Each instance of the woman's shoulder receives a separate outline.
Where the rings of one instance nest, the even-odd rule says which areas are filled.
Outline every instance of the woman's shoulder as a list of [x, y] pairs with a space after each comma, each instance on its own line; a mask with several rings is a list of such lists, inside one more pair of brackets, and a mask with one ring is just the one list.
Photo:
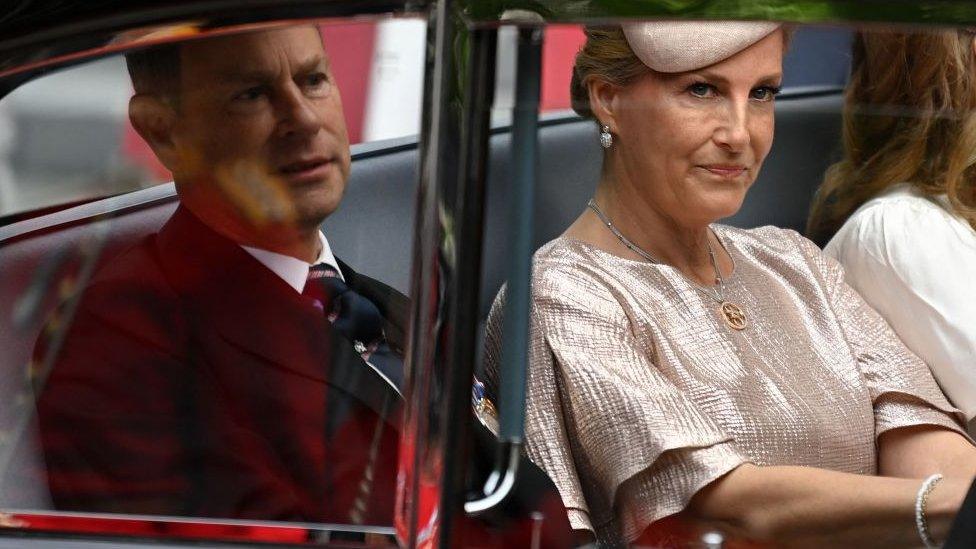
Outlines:
[[795, 230], [771, 225], [748, 229], [723, 226], [716, 226], [721, 236], [736, 248], [737, 258], [753, 264], [761, 265], [763, 271], [774, 271], [786, 276], [798, 276], [822, 280], [832, 280], [836, 278], [836, 262], [824, 254], [821, 248]]
[[945, 196], [931, 196], [923, 193], [910, 184], [904, 183], [893, 186], [883, 193], [867, 201], [854, 212], [849, 219], [852, 225], [880, 220], [895, 221], [909, 221], [920, 218], [929, 219], [949, 219], [955, 217], [949, 208]]
[[[531, 297], [533, 337], [537, 338], [570, 319], [574, 322], [582, 322], [581, 318], [588, 317], [590, 323], [610, 323], [623, 322], [626, 317], [611, 276], [601, 273], [597, 260], [591, 255], [598, 250], [584, 243], [565, 237], [559, 237], [539, 248], [533, 256]], [[508, 303], [508, 285], [503, 285], [492, 303], [485, 331], [486, 364], [497, 364], [505, 309]]]
[[962, 240], [976, 245], [976, 232], [964, 221], [955, 216], [940, 197], [925, 195], [908, 184], [900, 184], [863, 204], [844, 223], [824, 249], [838, 258], [848, 253], [870, 253], [886, 255], [898, 251], [917, 250], [928, 245]]
[[603, 257], [606, 253], [587, 243], [564, 236], [560, 236], [540, 247], [533, 256], [533, 272], [532, 277], [534, 294], [547, 293], [556, 290], [562, 292], [571, 289], [570, 287], [585, 291], [598, 291], [607, 280], [607, 269], [603, 263], [607, 258]]
[[783, 228], [771, 225], [747, 229], [723, 225], [712, 225], [721, 237], [744, 251], [751, 251], [759, 253], [772, 253], [778, 255], [790, 255], [799, 252], [807, 254], [820, 251], [816, 245], [794, 229]]
[[[537, 312], [556, 308], [588, 306], [596, 303], [610, 306], [619, 296], [618, 283], [615, 279], [613, 266], [606, 263], [612, 261], [612, 256], [587, 243], [564, 236], [560, 236], [540, 247], [533, 255], [531, 282], [531, 300]], [[491, 316], [502, 309], [507, 301], [507, 284], [502, 285], [492, 305]]]

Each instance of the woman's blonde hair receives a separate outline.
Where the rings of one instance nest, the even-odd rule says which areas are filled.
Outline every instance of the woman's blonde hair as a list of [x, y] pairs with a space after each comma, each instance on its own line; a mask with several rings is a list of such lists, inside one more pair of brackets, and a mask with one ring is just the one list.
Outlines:
[[635, 55], [620, 26], [613, 27], [586, 27], [584, 30], [586, 37], [585, 43], [576, 56], [570, 87], [571, 104], [575, 112], [585, 118], [596, 119], [590, 104], [588, 85], [591, 80], [598, 79], [620, 87], [624, 87], [651, 70]]
[[880, 32], [858, 33], [853, 44], [851, 81], [847, 88], [843, 118], [844, 159], [829, 168], [813, 204], [807, 226], [808, 237], [823, 245], [857, 208], [892, 185], [908, 182], [926, 195], [946, 194], [953, 210], [976, 228], [976, 67], [972, 33], [966, 29], [928, 32]]

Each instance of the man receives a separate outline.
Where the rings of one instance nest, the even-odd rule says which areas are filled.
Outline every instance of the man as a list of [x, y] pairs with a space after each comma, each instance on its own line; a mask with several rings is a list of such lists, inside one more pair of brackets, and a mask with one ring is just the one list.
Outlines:
[[[340, 205], [350, 167], [349, 145], [339, 96], [316, 27], [306, 25], [212, 38], [130, 55], [128, 62], [136, 93], [130, 102], [130, 122], [173, 175], [181, 206], [163, 228], [103, 267], [85, 292], [39, 399], [38, 410], [51, 491], [57, 507], [76, 510], [375, 524], [391, 523], [398, 435], [400, 367], [378, 355], [401, 352], [407, 300], [387, 286], [357, 274], [336, 259], [318, 226]], [[373, 307], [380, 337], [364, 341], [346, 313], [361, 314], [356, 305], [340, 311], [350, 295]], [[311, 270], [321, 276], [306, 285], [312, 264], [324, 265]], [[343, 297], [328, 288], [343, 286]]]
[[[349, 147], [340, 98], [316, 27], [301, 26], [212, 38], [129, 55], [128, 63], [136, 93], [129, 104], [131, 123], [173, 175], [181, 206], [163, 228], [102, 268], [84, 293], [63, 346], [49, 349], [39, 341], [37, 356], [53, 365], [37, 404], [50, 486], [57, 507], [76, 510], [391, 525], [400, 419], [403, 342], [408, 306], [406, 298], [382, 283], [356, 273], [336, 258], [319, 226], [339, 205], [350, 169]], [[524, 517], [537, 508], [537, 493], [515, 505]], [[550, 518], [546, 527], [569, 528], [561, 507]], [[542, 473], [526, 462], [522, 470], [538, 477]], [[549, 483], [550, 505], [558, 499]]]

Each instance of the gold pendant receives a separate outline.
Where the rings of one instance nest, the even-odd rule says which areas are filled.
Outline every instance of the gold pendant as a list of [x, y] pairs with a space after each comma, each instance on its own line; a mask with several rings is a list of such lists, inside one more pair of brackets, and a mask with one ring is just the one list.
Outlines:
[[748, 323], [744, 311], [737, 305], [727, 301], [723, 301], [720, 307], [720, 311], [727, 325], [731, 328], [737, 330], [742, 330], [747, 327]]

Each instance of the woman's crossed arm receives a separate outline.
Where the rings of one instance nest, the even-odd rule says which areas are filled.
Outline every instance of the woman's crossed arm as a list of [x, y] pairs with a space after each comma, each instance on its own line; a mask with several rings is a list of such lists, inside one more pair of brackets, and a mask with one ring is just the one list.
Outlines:
[[806, 467], [742, 465], [697, 493], [685, 511], [688, 518], [720, 523], [730, 534], [761, 542], [773, 542], [777, 546], [917, 547], [921, 545], [915, 522], [915, 502], [923, 477], [939, 472], [946, 477], [937, 484], [928, 497], [926, 515], [931, 535], [936, 541], [944, 541], [976, 472], [976, 448], [961, 435], [942, 428], [922, 426], [895, 430], [880, 436], [879, 444], [879, 476], [867, 476]]

